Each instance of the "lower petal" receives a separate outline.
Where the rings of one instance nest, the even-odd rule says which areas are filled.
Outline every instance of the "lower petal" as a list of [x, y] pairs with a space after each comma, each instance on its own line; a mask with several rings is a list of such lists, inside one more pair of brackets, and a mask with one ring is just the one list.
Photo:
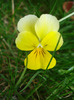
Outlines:
[[[52, 56], [50, 53], [42, 48], [37, 48], [31, 52], [28, 56], [28, 59], [27, 68], [33, 70], [44, 69], [45, 70], [46, 69], [49, 62]], [[56, 62], [55, 58], [53, 58], [49, 66], [48, 65], [48, 69], [49, 69], [53, 68], [56, 64]], [[27, 62], [25, 58], [24, 64], [26, 65], [26, 61]]]

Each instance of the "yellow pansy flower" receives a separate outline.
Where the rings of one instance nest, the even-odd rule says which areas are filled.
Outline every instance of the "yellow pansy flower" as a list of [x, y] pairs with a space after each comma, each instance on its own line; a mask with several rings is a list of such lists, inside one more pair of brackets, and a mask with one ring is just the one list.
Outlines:
[[[17, 26], [18, 31], [20, 32], [17, 37], [15, 41], [16, 45], [16, 47], [20, 49], [20, 50], [27, 51], [33, 50], [28, 56], [28, 61], [27, 68], [33, 70], [44, 69], [44, 70], [46, 69], [49, 62], [52, 56], [48, 51], [54, 51], [57, 44], [59, 38], [61, 34], [58, 32], [59, 28], [59, 22], [56, 17], [49, 14], [42, 14], [39, 19], [37, 16], [33, 15], [28, 15], [20, 19]], [[53, 58], [49, 66], [48, 65], [48, 69], [49, 69], [53, 68], [56, 64], [56, 61], [54, 57]], [[63, 40], [62, 35], [58, 45], [56, 50], [57, 50], [61, 47], [63, 43]], [[27, 57], [24, 61], [25, 66], [26, 65], [26, 61]]]

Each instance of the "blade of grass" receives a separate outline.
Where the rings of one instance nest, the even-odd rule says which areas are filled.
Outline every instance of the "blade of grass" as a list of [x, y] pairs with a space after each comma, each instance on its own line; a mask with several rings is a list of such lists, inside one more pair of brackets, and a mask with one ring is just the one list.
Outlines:
[[39, 71], [33, 75], [27, 84], [20, 92], [24, 91], [31, 83], [36, 76], [43, 71]]
[[56, 46], [51, 58], [47, 66], [46, 70], [47, 70], [55, 54], [56, 50], [61, 38], [61, 35], [60, 35]]
[[27, 99], [30, 98], [31, 95], [40, 88], [43, 84], [41, 82], [41, 85], [40, 83], [38, 87], [38, 85], [26, 96], [25, 100], [29, 100]]
[[51, 15], [57, 3], [57, 0], [56, 1], [54, 4], [52, 10], [49, 12]]
[[73, 14], [74, 16], [74, 12], [72, 12], [72, 13], [63, 18], [58, 21], [61, 22], [66, 19], [72, 16]]
[[15, 56], [14, 54], [13, 51], [10, 46], [3, 37], [2, 35], [1, 37], [3, 41], [9, 49], [10, 50], [12, 55], [13, 55], [14, 58]]
[[16, 90], [16, 94], [19, 100], [25, 100], [23, 96], [18, 92]]

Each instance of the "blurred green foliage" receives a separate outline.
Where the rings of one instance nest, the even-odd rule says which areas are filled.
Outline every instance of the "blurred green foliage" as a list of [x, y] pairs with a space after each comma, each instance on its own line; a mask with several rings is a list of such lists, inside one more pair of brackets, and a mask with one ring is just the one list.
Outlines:
[[55, 57], [57, 61], [57, 64], [53, 69], [49, 70], [48, 69], [46, 73], [43, 73], [46, 71], [42, 70], [33, 71], [27, 69], [25, 76], [20, 85], [16, 88], [15, 89], [15, 85], [19, 78], [24, 68], [24, 66], [23, 62], [25, 58], [26, 54], [26, 52], [21, 51], [16, 48], [15, 43], [15, 38], [16, 38], [18, 33], [17, 28], [17, 23], [20, 18], [28, 14], [34, 14], [38, 16], [38, 18], [41, 14], [46, 13], [51, 14], [55, 16], [59, 19], [60, 19], [67, 15], [63, 10], [62, 6], [65, 1], [69, 1], [67, 0], [14, 0], [14, 14], [12, 14], [12, 0], [0, 0], [0, 100], [74, 100], [74, 21], [70, 18], [69, 18], [65, 20], [60, 23], [60, 29], [59, 31], [62, 35], [64, 39], [64, 43], [60, 50], [56, 52]]

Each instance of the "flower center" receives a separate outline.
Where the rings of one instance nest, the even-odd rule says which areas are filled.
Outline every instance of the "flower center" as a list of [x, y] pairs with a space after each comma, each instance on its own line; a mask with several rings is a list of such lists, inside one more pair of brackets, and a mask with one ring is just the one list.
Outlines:
[[37, 57], [43, 56], [44, 57], [46, 53], [45, 52], [43, 48], [36, 48], [34, 52], [36, 58]]
[[43, 46], [39, 43], [40, 44], [36, 47], [38, 48], [42, 48]]

